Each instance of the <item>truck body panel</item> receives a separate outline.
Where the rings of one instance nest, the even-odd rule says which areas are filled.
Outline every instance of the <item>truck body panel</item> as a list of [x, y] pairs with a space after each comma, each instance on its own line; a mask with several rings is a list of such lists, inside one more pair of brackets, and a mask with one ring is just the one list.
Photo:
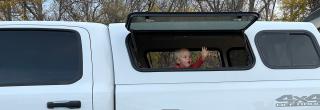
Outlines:
[[[115, 73], [116, 95], [116, 108], [119, 110], [186, 110], [213, 109], [233, 110], [237, 109], [250, 110], [300, 110], [302, 109], [315, 110], [319, 108], [318, 106], [306, 106], [302, 104], [317, 102], [309, 100], [318, 96], [319, 87], [317, 83], [320, 78], [319, 68], [305, 69], [271, 69], [265, 66], [262, 62], [255, 43], [255, 37], [258, 32], [268, 30], [302, 30], [310, 32], [319, 40], [319, 33], [311, 23], [299, 23], [263, 22], [257, 21], [244, 32], [249, 40], [254, 54], [255, 60], [254, 67], [248, 70], [228, 71], [192, 71], [158, 72], [140, 72], [131, 67], [132, 65], [128, 56], [125, 40], [129, 32], [126, 31], [124, 24], [110, 24], [110, 30], [111, 40], [113, 51]], [[298, 105], [290, 105], [291, 101], [296, 101]]]
[[[303, 106], [303, 104], [311, 103], [317, 101], [308, 101], [306, 98], [319, 93], [319, 86], [317, 80], [311, 80], [305, 81], [301, 80], [299, 81], [264, 81], [242, 82], [209, 83], [191, 83], [169, 84], [156, 84], [134, 85], [117, 85], [117, 96], [116, 105], [117, 110], [188, 110], [197, 110], [202, 109], [207, 110], [211, 109], [234, 110], [305, 110], [318, 110], [320, 106]], [[289, 105], [290, 101], [297, 101], [297, 105]]]
[[[137, 70], [133, 65], [128, 48], [127, 39], [130, 32], [125, 27], [125, 23], [113, 23], [107, 26], [102, 24], [95, 23], [73, 22], [26, 22], [0, 22], [0, 29], [34, 29], [36, 30], [47, 29], [51, 30], [60, 29], [72, 30], [80, 34], [81, 39], [82, 57], [82, 77], [78, 80], [70, 84], [36, 85], [0, 86], [0, 101], [2, 109], [13, 110], [29, 109], [36, 110], [49, 110], [48, 105], [49, 102], [60, 103], [71, 101], [81, 101], [81, 107], [77, 110], [188, 110], [211, 109], [233, 110], [237, 109], [246, 110], [319, 110], [320, 95], [319, 90], [320, 71], [319, 67], [303, 69], [271, 69], [264, 64], [256, 44], [256, 37], [259, 32], [264, 31], [275, 31], [279, 30], [298, 31], [305, 31], [312, 34], [318, 42], [320, 34], [315, 26], [310, 23], [296, 22], [264, 22], [260, 21], [256, 22], [243, 32], [246, 36], [252, 50], [254, 59], [253, 67], [245, 70], [186, 71], [163, 71], [145, 72]], [[65, 110], [70, 109], [66, 107], [58, 107], [53, 109]], [[167, 45], [164, 41], [162, 45]]]
[[[221, 71], [186, 71], [164, 72], [139, 72], [133, 68], [130, 59], [126, 46], [126, 38], [128, 34], [124, 24], [109, 24], [110, 30], [111, 42], [113, 53], [115, 77], [115, 84], [150, 84], [185, 83], [198, 83], [221, 82], [237, 82], [260, 81], [275, 81], [298, 80], [311, 80], [320, 79], [319, 68], [309, 69], [271, 69], [266, 67], [262, 62], [259, 54], [256, 47], [255, 41], [255, 37], [258, 32], [265, 30], [305, 30], [311, 32], [314, 36], [320, 36], [319, 32], [316, 29], [311, 23], [293, 22], [295, 23], [285, 22], [263, 22], [257, 21], [250, 27], [245, 31], [245, 33], [249, 40], [252, 48], [255, 59], [256, 60], [253, 68], [247, 70], [227, 71], [229, 70]], [[319, 37], [315, 38], [319, 40]]]

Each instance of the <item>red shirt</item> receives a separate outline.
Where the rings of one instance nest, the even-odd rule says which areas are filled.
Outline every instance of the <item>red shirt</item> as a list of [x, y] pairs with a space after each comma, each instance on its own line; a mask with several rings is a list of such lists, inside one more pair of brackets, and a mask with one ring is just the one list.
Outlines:
[[[187, 68], [195, 68], [193, 69], [197, 68], [200, 68], [201, 66], [204, 62], [201, 57], [199, 57], [196, 62], [191, 65], [189, 65], [191, 66]], [[180, 64], [176, 64], [175, 67], [176, 68], [185, 68], [180, 65]]]

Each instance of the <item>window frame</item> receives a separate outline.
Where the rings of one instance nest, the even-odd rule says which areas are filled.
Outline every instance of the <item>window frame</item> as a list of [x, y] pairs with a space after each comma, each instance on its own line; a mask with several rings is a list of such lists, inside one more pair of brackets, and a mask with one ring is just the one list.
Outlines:
[[83, 54], [82, 39], [80, 33], [77, 31], [72, 29], [68, 29], [50, 28], [0, 28], [0, 32], [3, 31], [47, 31], [54, 32], [52, 31], [63, 32], [69, 32], [74, 33], [79, 41], [78, 43], [79, 45], [79, 51], [80, 49], [79, 56], [79, 64], [80, 68], [81, 69], [77, 70], [80, 74], [77, 74], [72, 80], [64, 81], [44, 81], [40, 83], [36, 82], [29, 82], [9, 83], [0, 83], [0, 87], [4, 87], [21, 86], [36, 86], [53, 85], [66, 85], [73, 84], [79, 81], [83, 77], [84, 73], [83, 68], [84, 70], [83, 59]]
[[[256, 21], [257, 21], [260, 16], [261, 15], [255, 12], [133, 12], [135, 13], [130, 13], [127, 17], [127, 21], [125, 25], [128, 31], [133, 32], [137, 32], [156, 31], [188, 31], [186, 30], [136, 30], [129, 28], [131, 27], [132, 19], [135, 17], [147, 17], [151, 16], [156, 17], [175, 17], [173, 16], [180, 17], [184, 17], [182, 16], [189, 17], [195, 16], [200, 17], [212, 17], [219, 16], [217, 17], [226, 16], [235, 16], [239, 17], [244, 16], [250, 16], [254, 17], [251, 22], [247, 24], [248, 25], [238, 30], [245, 30], [249, 27]], [[214, 30], [217, 31], [233, 31], [238, 29], [233, 29], [231, 30]], [[202, 30], [195, 30], [198, 31], [204, 31]], [[205, 30], [208, 31], [213, 31], [211, 30]]]
[[264, 31], [259, 31], [255, 36], [254, 42], [255, 40], [256, 47], [261, 59], [263, 64], [267, 67], [271, 69], [312, 69], [320, 67], [320, 63], [317, 65], [312, 65], [294, 66], [279, 66], [271, 65], [266, 62], [268, 62], [266, 58], [265, 60], [265, 56], [262, 51], [261, 46], [261, 45], [258, 40], [266, 32], [273, 32], [286, 33], [290, 35], [304, 35], [310, 38], [313, 46], [319, 58], [319, 63], [320, 61], [320, 47], [318, 42], [316, 38], [310, 31], [304, 30], [262, 30]]
[[[130, 33], [126, 36], [125, 41], [126, 47], [129, 57], [131, 65], [136, 71], [141, 72], [147, 73], [148, 72], [176, 72], [195, 71], [230, 71], [249, 70], [253, 68], [255, 66], [256, 62], [255, 54], [253, 52], [252, 47], [246, 34], [242, 32], [243, 33], [242, 35], [244, 39], [244, 43], [246, 44], [244, 48], [247, 48], [251, 57], [252, 61], [248, 66], [242, 67], [226, 67], [226, 63], [223, 58], [228, 56], [224, 56], [224, 55], [220, 49], [216, 49], [219, 50], [221, 59], [222, 61], [222, 66], [225, 66], [221, 68], [204, 69], [198, 68], [195, 69], [191, 68], [157, 68], [159, 69], [151, 68], [142, 68], [138, 67], [135, 56], [133, 54], [131, 44], [132, 46], [131, 37], [132, 35], [133, 37], [133, 33]], [[227, 32], [229, 31], [225, 31], [223, 32]], [[200, 32], [202, 32], [201, 30]], [[145, 54], [144, 56], [146, 56]]]

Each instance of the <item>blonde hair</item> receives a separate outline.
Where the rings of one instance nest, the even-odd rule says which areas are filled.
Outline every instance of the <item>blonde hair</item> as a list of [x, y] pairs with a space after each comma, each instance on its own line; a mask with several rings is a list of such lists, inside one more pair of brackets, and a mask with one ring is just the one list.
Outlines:
[[181, 48], [181, 49], [176, 50], [174, 54], [175, 54], [175, 58], [177, 61], [180, 56], [180, 53], [184, 51], [190, 52], [189, 49], [185, 48]]

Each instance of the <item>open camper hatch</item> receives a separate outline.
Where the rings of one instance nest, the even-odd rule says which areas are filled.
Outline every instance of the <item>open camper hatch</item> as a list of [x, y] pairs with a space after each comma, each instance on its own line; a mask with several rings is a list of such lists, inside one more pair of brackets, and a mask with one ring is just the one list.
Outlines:
[[[225, 12], [215, 13], [211, 12], [205, 13], [161, 13], [139, 12], [137, 13], [133, 13], [128, 16], [126, 27], [130, 32], [127, 37], [126, 42], [131, 61], [134, 68], [139, 71], [168, 71], [201, 70], [214, 70], [249, 69], [254, 65], [255, 59], [248, 41], [243, 31], [246, 29], [258, 19], [259, 14], [251, 12]], [[197, 59], [203, 46], [207, 47], [210, 54], [200, 68], [196, 69], [192, 69], [188, 68], [184, 69], [178, 69], [174, 68], [176, 61], [174, 53], [177, 50], [181, 48], [186, 48], [190, 50], [193, 62]]]

